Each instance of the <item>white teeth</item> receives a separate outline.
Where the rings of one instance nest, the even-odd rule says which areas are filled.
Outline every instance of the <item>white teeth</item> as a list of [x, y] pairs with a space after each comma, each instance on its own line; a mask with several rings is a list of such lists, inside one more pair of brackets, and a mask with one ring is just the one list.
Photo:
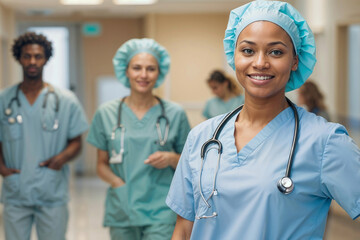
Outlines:
[[259, 80], [267, 80], [271, 78], [271, 76], [250, 76], [254, 79]]

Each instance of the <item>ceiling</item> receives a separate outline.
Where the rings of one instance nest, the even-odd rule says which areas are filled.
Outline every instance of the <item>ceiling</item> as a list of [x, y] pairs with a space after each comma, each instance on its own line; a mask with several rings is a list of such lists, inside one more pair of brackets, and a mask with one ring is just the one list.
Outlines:
[[94, 6], [65, 6], [60, 4], [60, 0], [0, 0], [0, 3], [6, 7], [14, 10], [16, 14], [34, 16], [63, 16], [76, 14], [86, 16], [133, 16], [135, 17], [144, 15], [148, 13], [205, 13], [228, 12], [232, 9], [241, 5], [250, 0], [158, 0], [158, 2], [152, 5], [143, 5], [131, 6], [117, 5], [113, 4], [112, 0], [104, 0], [103, 4]]

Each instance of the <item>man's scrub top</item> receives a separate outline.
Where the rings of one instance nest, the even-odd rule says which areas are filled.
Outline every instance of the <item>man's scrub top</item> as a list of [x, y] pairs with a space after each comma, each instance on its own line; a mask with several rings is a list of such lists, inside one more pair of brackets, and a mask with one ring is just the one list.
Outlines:
[[[17, 85], [6, 89], [0, 95], [0, 141], [2, 145], [3, 158], [7, 167], [20, 170], [20, 174], [13, 174], [4, 178], [2, 186], [1, 203], [23, 206], [46, 206], [50, 207], [66, 204], [68, 200], [68, 185], [69, 167], [67, 163], [58, 171], [45, 167], [40, 167], [39, 164], [62, 152], [66, 147], [69, 140], [81, 135], [88, 129], [88, 125], [85, 114], [81, 105], [75, 95], [68, 90], [53, 87], [59, 99], [59, 108], [57, 114], [55, 110], [56, 106], [56, 99], [55, 95], [50, 93], [47, 98], [46, 107], [43, 109], [44, 98], [49, 90], [48, 87], [44, 88], [39, 95], [33, 105], [30, 105], [26, 97], [20, 89], [19, 94], [20, 108], [14, 100], [11, 105], [12, 113], [12, 118], [19, 114], [24, 118], [22, 124], [17, 123], [11, 124], [7, 121], [9, 117], [5, 115], [5, 110], [8, 106], [11, 100], [16, 94]], [[57, 118], [59, 122], [59, 126], [57, 130], [53, 130], [54, 121]], [[47, 130], [44, 130], [43, 125], [45, 125]]]

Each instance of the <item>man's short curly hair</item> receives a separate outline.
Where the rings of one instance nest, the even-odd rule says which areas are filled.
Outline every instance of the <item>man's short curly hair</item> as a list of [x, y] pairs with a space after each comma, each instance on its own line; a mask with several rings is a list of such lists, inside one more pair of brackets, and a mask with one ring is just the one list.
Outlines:
[[40, 34], [36, 34], [35, 32], [26, 32], [26, 33], [20, 36], [16, 39], [15, 38], [14, 43], [12, 47], [12, 52], [15, 59], [19, 61], [21, 54], [22, 47], [28, 44], [37, 44], [43, 47], [44, 49], [45, 57], [47, 61], [52, 55], [53, 53], [52, 43], [49, 41], [47, 39], [44, 35]]

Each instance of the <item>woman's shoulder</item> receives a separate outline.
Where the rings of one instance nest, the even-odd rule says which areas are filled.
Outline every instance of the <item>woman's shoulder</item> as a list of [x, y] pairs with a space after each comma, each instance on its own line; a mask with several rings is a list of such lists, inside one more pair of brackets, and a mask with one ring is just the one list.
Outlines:
[[168, 100], [161, 99], [164, 105], [165, 109], [166, 112], [179, 113], [184, 113], [185, 111], [183, 107], [179, 104], [172, 101]]
[[300, 122], [301, 133], [304, 135], [311, 135], [313, 140], [315, 141], [320, 138], [327, 139], [333, 134], [339, 134], [339, 133], [348, 135], [346, 128], [342, 125], [338, 123], [329, 122], [324, 118], [313, 113], [309, 112], [304, 109], [300, 107], [298, 107]]
[[110, 110], [113, 111], [113, 110], [118, 108], [120, 103], [119, 99], [114, 99], [116, 100], [111, 100], [101, 104], [97, 109], [98, 114], [99, 113], [103, 113], [106, 112]]

